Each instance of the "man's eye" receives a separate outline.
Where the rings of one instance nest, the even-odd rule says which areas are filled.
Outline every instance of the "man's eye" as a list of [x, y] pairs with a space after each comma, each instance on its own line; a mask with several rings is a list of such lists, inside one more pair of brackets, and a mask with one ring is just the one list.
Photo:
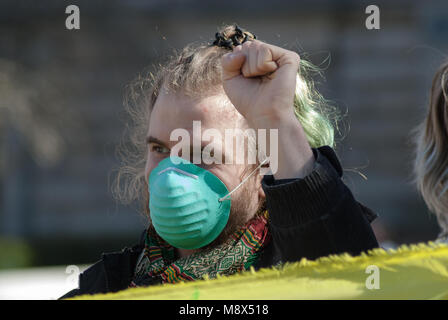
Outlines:
[[152, 151], [150, 152], [164, 153], [168, 153], [170, 152], [168, 148], [158, 145], [154, 145], [152, 146], [151, 146], [150, 150]]

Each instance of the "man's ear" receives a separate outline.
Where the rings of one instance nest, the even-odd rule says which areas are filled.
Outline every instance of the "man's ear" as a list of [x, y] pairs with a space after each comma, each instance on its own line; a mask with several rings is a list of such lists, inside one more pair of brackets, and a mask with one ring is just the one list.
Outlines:
[[264, 191], [262, 187], [262, 179], [263, 179], [265, 174], [271, 174], [270, 171], [270, 163], [268, 162], [266, 163], [264, 163], [261, 167], [258, 176], [258, 182], [259, 190], [258, 188], [259, 199], [261, 200], [265, 200], [266, 196]]
[[260, 183], [259, 192], [258, 191], [259, 195], [259, 199], [261, 200], [264, 200], [266, 196], [265, 197], [265, 193]]
[[266, 196], [265, 197], [265, 193], [262, 187], [262, 183], [261, 182], [264, 176], [259, 174], [257, 175], [258, 185], [258, 196], [260, 200], [264, 200]]

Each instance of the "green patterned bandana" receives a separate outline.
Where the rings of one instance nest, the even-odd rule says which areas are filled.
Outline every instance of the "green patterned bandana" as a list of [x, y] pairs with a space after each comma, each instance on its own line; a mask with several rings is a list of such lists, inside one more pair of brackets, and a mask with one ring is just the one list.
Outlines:
[[201, 279], [206, 275], [210, 278], [214, 278], [218, 275], [230, 275], [244, 270], [248, 270], [258, 259], [260, 253], [270, 239], [268, 227], [268, 215], [266, 210], [264, 213], [251, 219], [244, 227], [232, 234], [227, 241], [220, 245], [204, 252], [197, 252], [183, 258], [175, 259], [175, 248], [171, 246], [158, 236], [152, 228], [148, 228], [146, 235], [145, 247], [137, 263], [134, 278], [129, 287], [145, 286], [158, 283], [175, 283], [183, 281], [189, 281]]

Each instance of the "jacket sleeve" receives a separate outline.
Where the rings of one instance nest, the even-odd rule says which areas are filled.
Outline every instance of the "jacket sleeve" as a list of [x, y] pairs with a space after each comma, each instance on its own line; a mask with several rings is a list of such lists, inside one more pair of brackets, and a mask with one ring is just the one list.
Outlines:
[[[58, 299], [63, 299], [70, 298], [81, 295], [114, 292], [122, 290], [128, 287], [132, 279], [137, 259], [143, 249], [142, 240], [139, 243], [131, 248], [124, 248], [121, 252], [105, 253], [102, 254], [102, 259], [80, 274], [79, 279], [79, 287], [70, 291]], [[145, 232], [144, 230], [141, 237], [143, 239]]]
[[355, 255], [379, 246], [370, 224], [376, 215], [368, 209], [357, 202], [350, 191], [341, 179], [342, 175], [342, 169], [334, 152], [329, 146], [313, 150], [315, 157], [315, 164], [313, 172], [303, 179], [292, 179], [276, 180], [271, 176], [264, 176], [262, 183], [266, 196], [266, 204], [269, 214], [271, 232], [276, 252], [279, 252], [281, 260], [285, 262], [297, 261], [302, 258], [313, 259], [323, 256], [345, 252]]
[[106, 276], [104, 268], [104, 263], [102, 259], [96, 263], [80, 274], [79, 279], [79, 288], [74, 289], [70, 291], [58, 299], [63, 299], [70, 298], [81, 295], [87, 294], [106, 293], [107, 291], [107, 287]]

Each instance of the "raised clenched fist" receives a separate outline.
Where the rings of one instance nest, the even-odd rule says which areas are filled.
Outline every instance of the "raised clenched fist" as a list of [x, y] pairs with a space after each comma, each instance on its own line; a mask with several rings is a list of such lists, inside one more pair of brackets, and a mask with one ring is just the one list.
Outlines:
[[253, 127], [263, 127], [272, 120], [294, 118], [293, 109], [296, 81], [300, 58], [297, 53], [253, 39], [235, 47], [232, 52], [224, 55], [222, 59], [223, 77], [223, 86], [226, 93], [232, 103]]

